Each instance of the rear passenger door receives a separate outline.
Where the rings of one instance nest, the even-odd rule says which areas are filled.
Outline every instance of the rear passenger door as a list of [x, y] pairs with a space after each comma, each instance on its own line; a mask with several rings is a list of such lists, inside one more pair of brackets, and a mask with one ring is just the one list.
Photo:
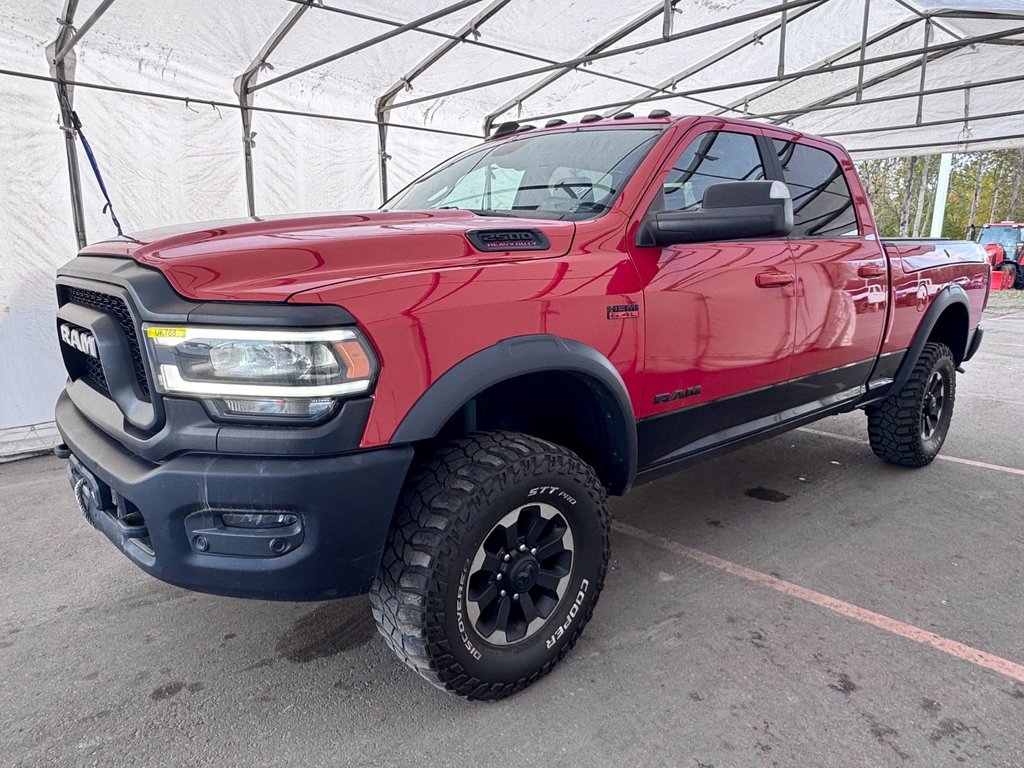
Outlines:
[[[793, 342], [792, 258], [785, 237], [666, 246], [641, 246], [631, 237], [630, 252], [645, 285], [645, 404], [639, 428], [641, 467], [657, 465], [771, 424], [782, 407]], [[710, 122], [691, 128], [676, 146], [638, 210], [637, 221], [654, 212], [666, 210], [695, 210], [701, 206], [705, 190], [714, 183], [765, 179], [767, 147], [759, 128]]]
[[776, 163], [775, 171], [787, 185], [793, 200], [794, 228], [789, 239], [795, 265], [796, 282], [794, 288], [795, 314], [791, 380], [787, 395], [787, 407], [810, 411], [860, 395], [881, 347], [889, 298], [887, 264], [882, 246], [873, 229], [865, 198], [858, 184], [855, 195], [849, 186], [847, 171], [853, 171], [848, 157], [834, 153], [826, 142], [819, 145], [774, 136], [766, 128]]

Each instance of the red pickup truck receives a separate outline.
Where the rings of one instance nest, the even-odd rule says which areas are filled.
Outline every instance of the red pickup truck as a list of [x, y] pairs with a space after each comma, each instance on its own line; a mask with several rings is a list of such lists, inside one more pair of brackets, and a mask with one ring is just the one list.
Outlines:
[[715, 451], [860, 407], [867, 413], [871, 447], [885, 461], [917, 468], [931, 462], [941, 447], [952, 417], [956, 371], [979, 347], [991, 269], [979, 244], [944, 240], [882, 241], [849, 155], [834, 142], [741, 120], [656, 114], [501, 128], [494, 137], [433, 169], [377, 211], [220, 222], [149, 232], [90, 245], [57, 273], [57, 329], [69, 378], [55, 409], [71, 483], [85, 517], [144, 571], [173, 584], [210, 593], [282, 600], [329, 599], [368, 591], [381, 634], [400, 657], [438, 687], [472, 698], [501, 698], [537, 680], [570, 650], [594, 610], [610, 557], [606, 496]]

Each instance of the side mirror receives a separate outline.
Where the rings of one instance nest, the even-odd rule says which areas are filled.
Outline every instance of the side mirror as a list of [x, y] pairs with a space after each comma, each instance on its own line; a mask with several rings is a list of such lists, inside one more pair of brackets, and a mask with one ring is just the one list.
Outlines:
[[693, 211], [665, 211], [649, 214], [641, 226], [637, 236], [637, 244], [643, 246], [664, 246], [679, 244], [783, 236], [789, 235], [793, 227], [793, 208], [788, 188], [782, 181], [727, 182], [711, 185], [706, 190], [701, 208]]

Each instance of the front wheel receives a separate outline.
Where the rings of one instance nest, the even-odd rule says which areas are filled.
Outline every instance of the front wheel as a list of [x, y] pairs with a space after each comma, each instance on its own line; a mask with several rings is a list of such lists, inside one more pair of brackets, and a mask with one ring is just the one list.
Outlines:
[[956, 364], [951, 350], [944, 344], [929, 342], [925, 346], [902, 390], [889, 395], [884, 401], [867, 408], [870, 445], [874, 453], [889, 463], [911, 467], [922, 467], [931, 463], [938, 454], [945, 440], [951, 421], [955, 397], [956, 375]]
[[1018, 274], [1017, 265], [1011, 262], [1004, 262], [999, 266], [1003, 273], [1002, 284], [1003, 288], [1011, 289], [1015, 287], [1018, 280]]
[[369, 596], [379, 630], [394, 652], [432, 684], [470, 699], [498, 699], [517, 692], [551, 670], [572, 647], [591, 616], [603, 584], [609, 556], [609, 526], [604, 489], [592, 469], [569, 450], [536, 438], [512, 432], [489, 432], [450, 442], [417, 465], [402, 495], [389, 543]]

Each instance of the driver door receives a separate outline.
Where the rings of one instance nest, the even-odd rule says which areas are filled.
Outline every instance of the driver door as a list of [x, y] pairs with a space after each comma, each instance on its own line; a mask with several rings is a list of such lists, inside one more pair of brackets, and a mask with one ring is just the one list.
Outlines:
[[[646, 335], [644, 401], [639, 428], [641, 468], [655, 466], [776, 424], [784, 403], [794, 341], [794, 262], [785, 237], [646, 247], [630, 243], [631, 254], [644, 282]], [[759, 129], [708, 122], [691, 130], [680, 142], [638, 210], [638, 221], [651, 212], [700, 208], [706, 187], [719, 182], [765, 179], [765, 144]]]

